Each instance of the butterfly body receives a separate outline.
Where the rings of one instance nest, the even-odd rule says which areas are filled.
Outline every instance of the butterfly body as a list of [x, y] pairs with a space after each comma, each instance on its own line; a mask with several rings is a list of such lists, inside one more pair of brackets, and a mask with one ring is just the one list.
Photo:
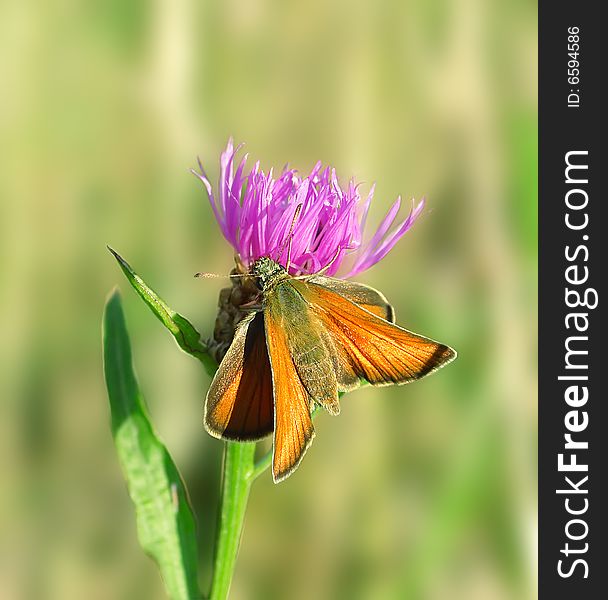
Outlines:
[[256, 285], [261, 290], [263, 299], [267, 298], [268, 293], [275, 287], [282, 282], [287, 281], [290, 277], [287, 271], [278, 263], [267, 257], [262, 257], [253, 263], [250, 273], [257, 281]]
[[217, 372], [207, 395], [205, 410], [205, 426], [212, 435], [224, 439], [246, 441], [259, 439], [273, 432], [273, 478], [277, 483], [295, 470], [315, 435], [310, 413], [318, 404], [335, 416], [340, 412], [338, 392], [352, 390], [366, 381], [374, 385], [402, 384], [421, 378], [451, 361], [457, 355], [451, 348], [405, 330], [394, 324], [394, 311], [381, 293], [367, 286], [318, 275], [294, 278], [281, 265], [269, 258], [260, 258], [251, 266], [250, 273], [260, 291], [259, 302], [237, 327], [233, 341]]

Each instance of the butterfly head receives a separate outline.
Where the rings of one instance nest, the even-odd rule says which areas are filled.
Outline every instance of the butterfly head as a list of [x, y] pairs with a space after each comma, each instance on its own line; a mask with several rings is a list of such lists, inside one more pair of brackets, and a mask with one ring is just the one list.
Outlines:
[[267, 257], [262, 257], [255, 261], [251, 267], [250, 273], [256, 278], [256, 286], [264, 293], [271, 289], [278, 281], [287, 275], [287, 271], [278, 263]]

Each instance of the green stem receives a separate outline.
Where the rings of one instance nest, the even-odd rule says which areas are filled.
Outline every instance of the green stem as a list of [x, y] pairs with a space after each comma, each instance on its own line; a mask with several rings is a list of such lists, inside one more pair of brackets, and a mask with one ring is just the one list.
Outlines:
[[271, 449], [264, 456], [254, 463], [253, 469], [250, 473], [249, 477], [252, 482], [260, 475], [269, 468], [272, 462], [273, 454]]
[[[209, 600], [225, 600], [228, 595], [239, 549], [247, 503], [251, 487], [256, 478], [270, 467], [273, 454], [271, 450], [258, 460], [254, 461], [256, 442], [225, 442], [225, 448], [223, 466], [223, 477], [218, 530], [214, 560], [214, 566]], [[320, 407], [315, 407], [312, 413], [313, 419], [319, 411]]]
[[239, 547], [248, 497], [253, 480], [254, 458], [256, 443], [226, 442], [225, 446], [220, 515], [214, 561], [214, 567], [210, 595], [210, 600], [225, 600], [228, 595]]

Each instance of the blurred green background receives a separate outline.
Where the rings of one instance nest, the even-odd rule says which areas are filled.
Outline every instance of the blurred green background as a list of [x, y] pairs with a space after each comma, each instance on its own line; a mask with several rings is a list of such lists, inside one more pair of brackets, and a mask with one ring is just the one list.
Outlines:
[[209, 335], [222, 280], [194, 280], [194, 271], [229, 272], [232, 252], [218, 232], [201, 183], [188, 172], [199, 154], [213, 181], [217, 179], [219, 154], [230, 134], [267, 168], [288, 163], [306, 173], [318, 159], [335, 166], [342, 178], [378, 183], [370, 221], [377, 223], [396, 196], [428, 198], [427, 211], [386, 260], [357, 279], [381, 289], [396, 306], [399, 324], [454, 346], [461, 354], [456, 362], [429, 379], [405, 388], [363, 389], [343, 399], [341, 417], [319, 416], [315, 443], [295, 476], [275, 487], [268, 473], [254, 484], [232, 594], [234, 599], [518, 599], [535, 597], [536, 513], [536, 3], [531, 1], [443, 0], [303, 2], [178, 0], [82, 2], [55, 0], [46, 3], [8, 2], [0, 6], [1, 264], [0, 457], [0, 599], [161, 599], [165, 595], [155, 566], [138, 548], [133, 512], [112, 445], [101, 361], [100, 322], [105, 295], [117, 282], [123, 291], [139, 379], [158, 430], [185, 477], [198, 518], [203, 591], [209, 583], [222, 447], [202, 430], [201, 415], [208, 380], [195, 360], [183, 354], [130, 288], [104, 245], [113, 245], [169, 303]]

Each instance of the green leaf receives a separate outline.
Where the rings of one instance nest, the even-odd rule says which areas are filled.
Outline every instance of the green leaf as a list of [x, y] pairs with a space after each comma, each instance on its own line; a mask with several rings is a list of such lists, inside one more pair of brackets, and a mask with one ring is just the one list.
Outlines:
[[172, 334], [182, 350], [200, 360], [209, 376], [213, 377], [217, 368], [217, 363], [209, 354], [206, 344], [202, 341], [199, 333], [187, 319], [169, 307], [143, 280], [117, 252], [108, 246], [108, 250], [113, 254], [125, 275], [133, 287], [156, 316]]
[[136, 512], [138, 536], [142, 548], [158, 563], [169, 597], [174, 600], [189, 600], [200, 597], [197, 581], [197, 547], [195, 533], [195, 523], [184, 483], [166, 448], [159, 439], [152, 426], [133, 371], [130, 344], [119, 293], [116, 289], [110, 296], [106, 304], [103, 323], [104, 370], [110, 403], [112, 432], [119, 459]]

